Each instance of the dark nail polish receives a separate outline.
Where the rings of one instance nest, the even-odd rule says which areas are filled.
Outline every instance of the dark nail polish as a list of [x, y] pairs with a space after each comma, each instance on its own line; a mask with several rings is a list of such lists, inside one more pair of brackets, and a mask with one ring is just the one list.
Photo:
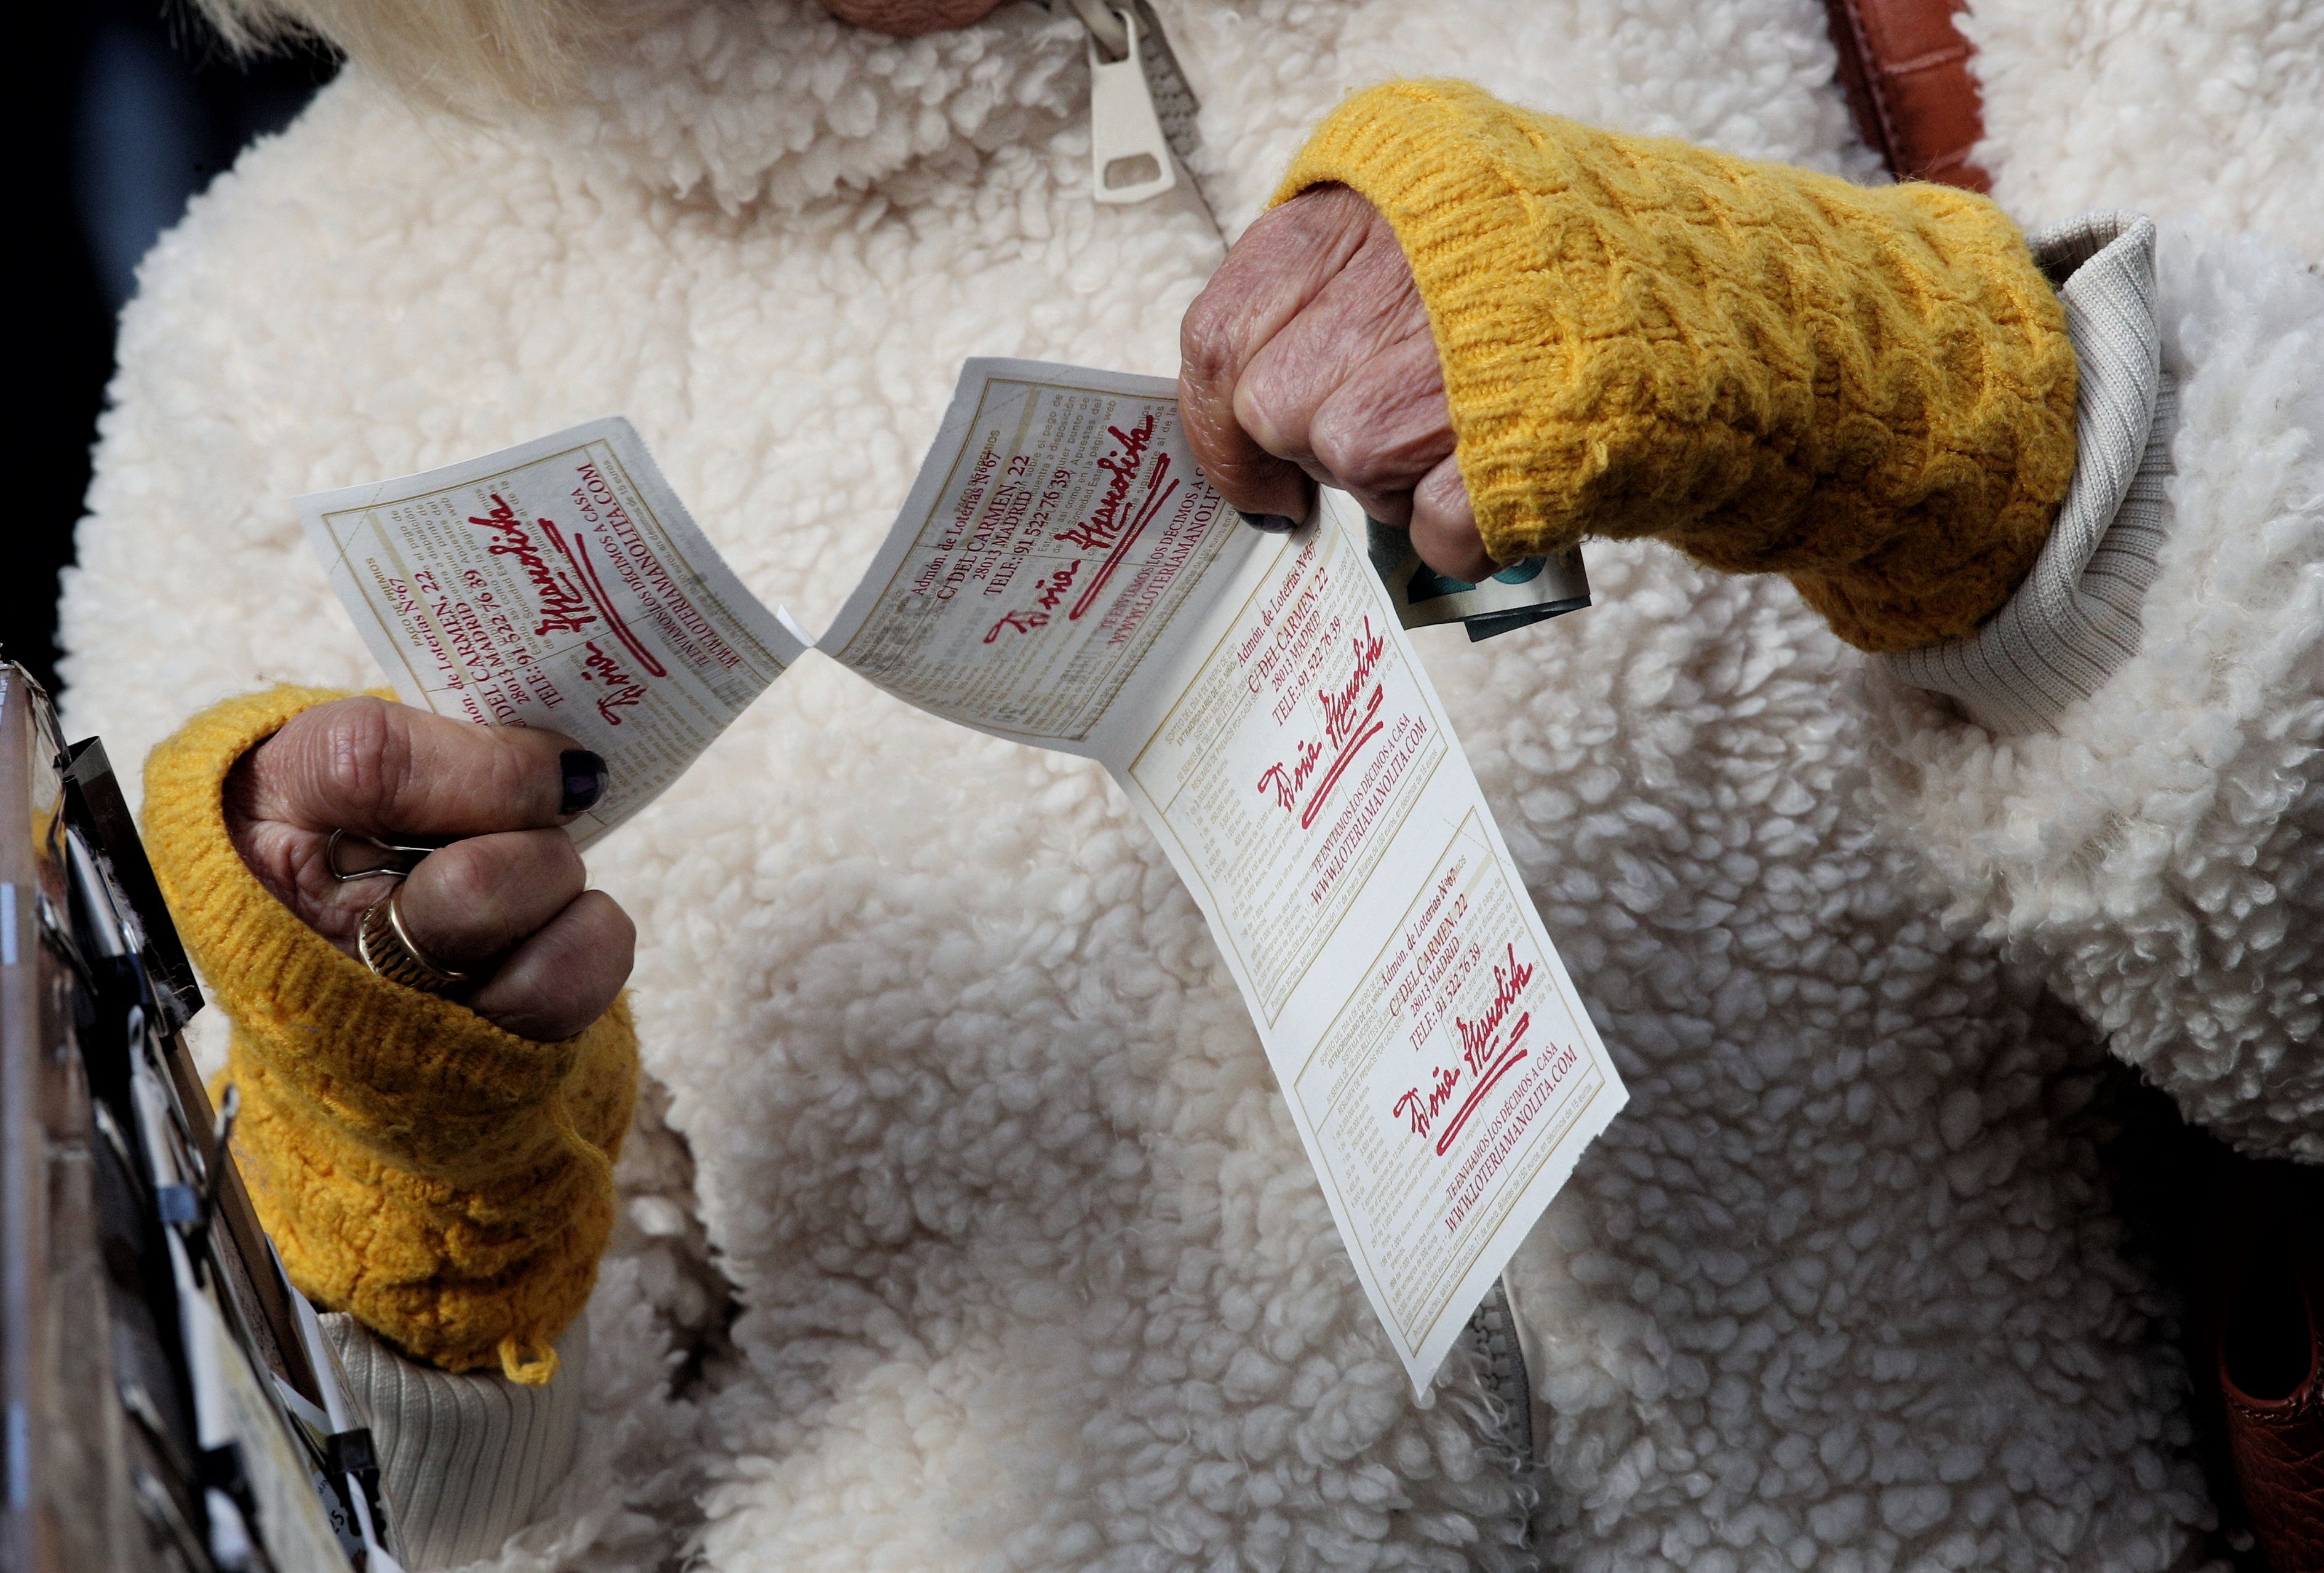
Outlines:
[[1261, 531], [1275, 533], [1289, 532], [1297, 527], [1296, 522], [1290, 517], [1279, 514], [1242, 512], [1241, 516], [1247, 523]]
[[603, 757], [592, 750], [565, 751], [560, 756], [563, 787], [560, 812], [567, 815], [582, 812], [591, 808], [600, 800], [609, 781], [608, 766]]

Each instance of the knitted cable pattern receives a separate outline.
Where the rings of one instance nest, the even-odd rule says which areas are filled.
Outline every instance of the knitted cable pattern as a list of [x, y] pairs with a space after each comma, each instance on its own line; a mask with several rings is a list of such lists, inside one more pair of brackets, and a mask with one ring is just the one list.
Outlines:
[[2075, 365], [2062, 309], [2015, 225], [1987, 198], [1926, 183], [1867, 190], [1831, 176], [1728, 156], [1674, 141], [1621, 135], [1511, 108], [1462, 83], [1406, 80], [1355, 95], [1325, 122], [1294, 163], [1276, 200], [1323, 182], [1345, 182], [1374, 204], [1397, 232], [1428, 310], [1442, 359], [1463, 475], [1487, 549], [1501, 560], [1566, 548], [1584, 537], [1658, 536], [1720, 570], [1784, 572], [1845, 641], [1871, 651], [1897, 650], [1965, 635], [2003, 605], [2035, 560], [2075, 467]]
[[265, 890], [233, 847], [223, 814], [222, 788], [235, 762], [303, 709], [345, 695], [288, 686], [215, 706], [155, 749], [146, 763], [143, 828], [157, 878], [189, 952], [235, 1028], [226, 1074], [242, 1092], [235, 1149], [259, 1213], [298, 1288], [327, 1309], [346, 1311], [408, 1354], [455, 1372], [495, 1365], [519, 1383], [545, 1383], [558, 1369], [553, 1341], [586, 1304], [614, 1215], [611, 1168], [630, 1120], [638, 1074], [635, 1036], [625, 1000], [573, 1041], [541, 1044], [510, 1034], [460, 1004], [380, 979], [309, 928]]

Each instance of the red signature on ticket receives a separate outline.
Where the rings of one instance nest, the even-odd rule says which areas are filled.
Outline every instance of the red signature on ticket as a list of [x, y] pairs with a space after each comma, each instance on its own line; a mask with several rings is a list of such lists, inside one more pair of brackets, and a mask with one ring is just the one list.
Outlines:
[[1060, 604], [1066, 590], [1071, 588], [1084, 560], [1074, 559], [1035, 583], [1036, 605], [1034, 608], [1007, 613], [984, 634], [982, 643], [991, 644], [1005, 629], [1025, 632], [1047, 625], [1050, 614]]
[[[1361, 634], [1351, 640], [1355, 659], [1351, 675], [1338, 689], [1318, 689], [1316, 696], [1325, 723], [1323, 740], [1301, 739], [1295, 744], [1292, 760], [1273, 763], [1258, 778], [1258, 790], [1285, 811], [1298, 811], [1301, 829], [1311, 828], [1333, 791], [1362, 748], [1383, 730], [1385, 723], [1378, 717], [1384, 700], [1384, 686], [1373, 680], [1386, 651], [1386, 639], [1374, 632], [1367, 615]], [[1313, 788], [1302, 808], [1299, 798], [1313, 781]]]
[[[540, 547], [512, 505], [497, 494], [491, 495], [493, 506], [484, 516], [470, 516], [468, 523], [493, 533], [488, 553], [513, 558], [534, 590], [540, 606], [536, 637], [556, 633], [585, 633], [601, 620], [637, 669], [652, 677], [668, 677], [667, 670], [616, 612], [602, 583], [584, 534], [576, 531], [569, 540], [549, 517], [539, 518], [538, 526], [564, 564], [560, 569]], [[610, 725], [621, 725], [620, 709], [637, 705], [645, 695], [645, 682], [594, 638], [586, 642], [582, 677], [608, 690], [597, 700], [598, 712]]]
[[[1142, 495], [1133, 496], [1138, 478], [1157, 430], [1157, 414], [1150, 411], [1130, 428], [1108, 427], [1117, 450], [1097, 459], [1097, 467], [1110, 476], [1103, 496], [1086, 519], [1050, 538], [1103, 556], [1065, 615], [1068, 622], [1078, 622], [1087, 614], [1153, 520], [1180, 487], [1180, 478], [1171, 476], [1171, 456], [1166, 452], [1157, 457]], [[983, 636], [982, 643], [992, 643], [1004, 631], [1028, 632], [1047, 625], [1065, 587], [1074, 583], [1086, 559], [1074, 559], [1036, 585], [1038, 606], [1004, 614]]]
[[[1505, 950], [1506, 962], [1493, 967], [1495, 992], [1487, 1008], [1473, 1020], [1454, 1016], [1455, 1030], [1463, 1048], [1458, 1062], [1432, 1068], [1425, 1088], [1413, 1087], [1397, 1096], [1390, 1116], [1406, 1120], [1409, 1133], [1425, 1139], [1435, 1131], [1434, 1153], [1443, 1157], [1495, 1084], [1528, 1053], [1520, 1044], [1530, 1026], [1530, 1013], [1520, 1013], [1512, 1023], [1507, 1019], [1536, 973], [1534, 965], [1517, 958], [1512, 942]], [[1458, 1099], [1458, 1106], [1439, 1131], [1437, 1118]]]
[[[512, 557], [536, 592], [540, 614], [535, 636], [545, 636], [553, 632], [581, 633], [598, 618], [591, 607], [589, 594], [568, 569], [559, 569], [549, 562], [512, 505], [497, 494], [492, 494], [493, 507], [485, 516], [470, 516], [467, 523], [493, 532], [494, 538], [486, 549], [489, 555]], [[554, 528], [544, 520], [542, 523], [554, 536]]]
[[602, 685], [607, 691], [597, 699], [595, 708], [610, 726], [620, 726], [623, 721], [619, 710], [638, 705], [648, 693], [645, 685], [622, 668], [617, 657], [593, 640], [586, 642], [582, 674], [585, 680]]

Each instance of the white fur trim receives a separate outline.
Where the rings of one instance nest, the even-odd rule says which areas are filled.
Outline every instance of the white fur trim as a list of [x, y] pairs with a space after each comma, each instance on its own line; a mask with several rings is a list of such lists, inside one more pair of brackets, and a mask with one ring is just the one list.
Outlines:
[[1976, 51], [1971, 64], [1981, 83], [1985, 138], [1975, 156], [1994, 175], [1994, 195], [2031, 228], [2059, 224], [2095, 206], [2199, 216], [2224, 232], [2257, 231], [2314, 258], [2324, 257], [2324, 212], [2314, 175], [2314, 150], [2324, 145], [2324, 10], [2305, 0], [2239, 0], [2225, 5], [2204, 0], [1976, 0], [1958, 19]]
[[846, 189], [861, 191], [917, 161], [934, 157], [957, 170], [973, 167], [975, 150], [1033, 144], [1066, 131], [1088, 94], [1081, 23], [1025, 4], [1008, 5], [978, 26], [898, 42], [840, 23], [815, 0], [712, 0], [685, 6], [605, 54], [588, 76], [586, 106], [560, 117], [560, 131], [604, 157], [620, 174], [684, 195], [701, 190], [730, 211], [758, 200], [788, 210]]

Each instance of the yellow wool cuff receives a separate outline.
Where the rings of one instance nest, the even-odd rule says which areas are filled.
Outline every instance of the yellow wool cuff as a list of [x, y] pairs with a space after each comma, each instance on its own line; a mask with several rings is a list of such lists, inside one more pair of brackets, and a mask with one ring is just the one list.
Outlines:
[[1461, 466], [1486, 547], [1499, 560], [1563, 549], [1585, 537], [1659, 536], [1717, 569], [1786, 573], [1844, 639], [1869, 650], [1906, 648], [1966, 634], [2006, 601], [2038, 554], [2073, 472], [2075, 365], [2061, 305], [2015, 227], [1986, 198], [1921, 183], [1871, 190], [1806, 171], [1740, 160], [1674, 141], [1624, 136], [1509, 107], [1461, 82], [1403, 81], [1359, 93], [1328, 118], [1294, 163], [1276, 200], [1323, 182], [1344, 182], [1370, 200], [1394, 227], [1429, 311], [1445, 375]]
[[235, 1028], [226, 1074], [242, 1093], [235, 1151], [262, 1217], [298, 1288], [327, 1309], [346, 1311], [412, 1356], [456, 1372], [495, 1365], [516, 1382], [545, 1383], [557, 1369], [553, 1341], [586, 1304], [614, 1215], [611, 1170], [630, 1119], [638, 1070], [634, 1032], [624, 1001], [573, 1041], [540, 1044], [507, 1033], [461, 1004], [381, 979], [312, 930], [274, 899], [243, 863], [226, 829], [221, 792], [235, 762], [300, 711], [343, 694], [284, 686], [210, 708], [155, 750], [146, 762], [143, 829], [157, 878], [189, 952]]

